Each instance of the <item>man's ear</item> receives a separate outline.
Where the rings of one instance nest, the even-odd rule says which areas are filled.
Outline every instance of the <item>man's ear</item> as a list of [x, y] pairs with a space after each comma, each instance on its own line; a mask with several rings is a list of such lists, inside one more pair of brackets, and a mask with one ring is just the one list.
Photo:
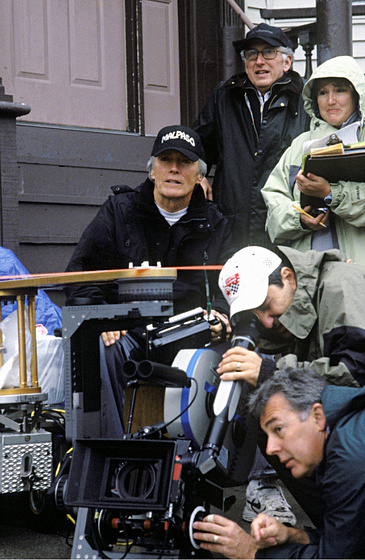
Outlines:
[[152, 167], [150, 171], [150, 176], [151, 180], [154, 180], [155, 178], [154, 170]]
[[320, 431], [325, 431], [326, 427], [326, 418], [324, 412], [323, 407], [321, 403], [315, 403], [312, 407], [312, 409], [314, 416], [315, 421]]
[[286, 280], [292, 283], [294, 282], [296, 286], [295, 274], [293, 270], [290, 268], [285, 266], [281, 268], [280, 273], [282, 281]]
[[284, 60], [283, 69], [284, 73], [288, 71], [291, 67], [292, 61], [292, 56], [288, 55], [285, 61]]

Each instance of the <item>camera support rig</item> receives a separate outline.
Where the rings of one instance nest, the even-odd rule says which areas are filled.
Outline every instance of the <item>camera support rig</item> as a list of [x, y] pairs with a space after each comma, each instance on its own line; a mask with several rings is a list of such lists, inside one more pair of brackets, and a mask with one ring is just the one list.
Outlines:
[[[244, 445], [244, 433], [236, 427], [242, 425], [237, 419], [237, 396], [232, 406], [230, 396], [223, 407], [230, 412], [223, 411], [224, 427], [218, 431], [210, 426], [208, 434], [220, 433], [218, 445], [208, 437], [203, 445], [189, 439], [189, 424], [169, 440], [164, 437], [167, 425], [174, 423], [174, 419], [159, 422], [121, 440], [103, 440], [100, 436], [100, 381], [98, 369], [98, 342], [101, 332], [118, 327], [129, 328], [142, 316], [164, 321], [173, 314], [172, 284], [176, 269], [139, 269], [45, 275], [30, 275], [25, 279], [9, 281], [2, 284], [4, 289], [25, 288], [30, 294], [32, 289], [64, 284], [94, 284], [115, 281], [122, 281], [121, 295], [126, 294], [125, 300], [113, 306], [103, 305], [76, 306], [63, 309], [63, 337], [65, 348], [66, 426], [67, 438], [75, 445], [70, 474], [58, 482], [57, 493], [67, 503], [79, 507], [72, 558], [106, 557], [153, 558], [164, 557], [200, 557], [203, 553], [198, 543], [194, 542], [192, 525], [195, 520], [204, 517], [212, 504], [225, 512], [230, 498], [226, 499], [222, 488], [239, 483], [235, 477], [236, 471], [230, 468], [231, 459], [240, 464], [241, 455], [235, 452]], [[211, 407], [215, 393], [214, 380], [203, 375], [199, 381], [200, 389], [206, 398], [205, 406], [209, 409], [208, 424], [221, 421]], [[207, 375], [211, 375], [219, 360], [215, 352], [208, 348], [201, 352], [209, 355], [204, 366]], [[120, 534], [128, 535], [127, 543], [122, 552], [114, 550]], [[30, 404], [38, 409], [42, 391], [36, 387], [31, 393], [36, 395]], [[129, 537], [140, 546], [140, 553], [129, 554]], [[176, 417], [181, 417], [194, 406], [188, 396], [186, 410], [180, 408]], [[149, 282], [155, 283], [155, 276], [160, 286], [155, 286], [146, 297], [143, 293]], [[191, 360], [187, 359], [186, 371], [195, 371], [190, 362], [198, 363], [193, 350]], [[82, 478], [76, 471], [84, 472], [85, 460], [89, 466], [88, 475]], [[74, 493], [82, 479], [85, 495]], [[105, 465], [104, 478], [99, 476], [100, 464]], [[88, 494], [89, 488], [98, 489], [98, 496]], [[181, 402], [186, 402], [186, 395], [181, 395]], [[207, 391], [205, 385], [210, 385], [213, 391]], [[193, 391], [197, 381], [188, 390]], [[183, 392], [188, 387], [181, 385]], [[176, 387], [165, 391], [175, 391]]]
[[[171, 314], [172, 306], [143, 295], [143, 281], [137, 294], [133, 295], [133, 286], [130, 293], [132, 301], [112, 306], [76, 306], [63, 309], [63, 334], [65, 342], [65, 368], [68, 435], [72, 440], [74, 448], [70, 473], [61, 490], [66, 507], [79, 507], [72, 556], [76, 558], [100, 557], [105, 558], [177, 558], [204, 557], [204, 552], [193, 538], [192, 522], [204, 518], [212, 505], [225, 512], [232, 503], [232, 496], [226, 498], [223, 488], [238, 485], [248, 473], [241, 466], [244, 438], [244, 428], [237, 412], [242, 383], [230, 383], [228, 392], [221, 389], [215, 370], [221, 357], [211, 348], [190, 351], [180, 350], [170, 368], [146, 361], [137, 364], [129, 363], [126, 372], [153, 387], [153, 368], [157, 371], [156, 385], [165, 385], [165, 406], [168, 392], [177, 392], [179, 401], [174, 418], [166, 418], [133, 434], [124, 434], [120, 440], [102, 439], [101, 434], [100, 391], [98, 341], [101, 331], [131, 328], [134, 321], [147, 316], [158, 320]], [[205, 399], [205, 406], [209, 411], [205, 418], [206, 436], [201, 434], [198, 442], [191, 439], [191, 431], [185, 423], [176, 434], [176, 420], [193, 407], [194, 391]], [[177, 326], [178, 336], [185, 341], [189, 332], [196, 334], [197, 323], [188, 316], [185, 324]], [[175, 432], [170, 439], [165, 437], [166, 429], [175, 423]], [[199, 379], [194, 378], [198, 363], [205, 370]], [[171, 331], [168, 327], [156, 330], [159, 334], [166, 330], [169, 338]], [[243, 337], [248, 348], [256, 343]], [[188, 396], [178, 392], [188, 390]], [[129, 547], [132, 542], [134, 547], [131, 553]], [[122, 282], [119, 293], [123, 293]]]

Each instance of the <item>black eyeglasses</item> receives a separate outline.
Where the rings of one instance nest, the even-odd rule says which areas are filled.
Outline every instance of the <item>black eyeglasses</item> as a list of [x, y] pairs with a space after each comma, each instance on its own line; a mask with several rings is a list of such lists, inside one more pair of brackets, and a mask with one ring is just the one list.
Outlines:
[[281, 51], [276, 48], [270, 47], [268, 47], [261, 50], [253, 49], [244, 50], [242, 54], [243, 54], [244, 59], [248, 60], [253, 61], [257, 60], [259, 54], [261, 54], [265, 60], [271, 60], [276, 58], [277, 54]]

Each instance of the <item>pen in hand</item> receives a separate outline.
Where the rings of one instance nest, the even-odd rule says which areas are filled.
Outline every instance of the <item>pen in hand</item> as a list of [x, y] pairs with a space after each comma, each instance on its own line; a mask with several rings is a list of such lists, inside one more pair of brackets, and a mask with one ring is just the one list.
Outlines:
[[[299, 207], [294, 204], [293, 203], [293, 207], [298, 211], [308, 217], [313, 219], [313, 216], [312, 216], [301, 208], [302, 207]], [[327, 227], [324, 223], [320, 221], [319, 224], [320, 225], [325, 228]]]

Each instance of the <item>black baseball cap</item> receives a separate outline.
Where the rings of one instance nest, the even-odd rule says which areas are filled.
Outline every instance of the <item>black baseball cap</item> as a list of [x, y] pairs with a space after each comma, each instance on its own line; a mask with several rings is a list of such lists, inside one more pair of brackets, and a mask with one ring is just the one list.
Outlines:
[[176, 150], [183, 154], [192, 161], [196, 161], [199, 159], [205, 160], [205, 155], [199, 134], [191, 129], [181, 125], [171, 125], [163, 128], [158, 132], [156, 139], [154, 143], [151, 155], [153, 156], [157, 156], [163, 152], [170, 149]]
[[265, 23], [261, 23], [255, 27], [248, 32], [245, 38], [237, 41], [232, 42], [235, 48], [239, 52], [248, 48], [251, 41], [256, 40], [260, 40], [264, 41], [270, 45], [274, 46], [278, 46], [291, 47], [290, 40], [281, 28], [269, 25]]

